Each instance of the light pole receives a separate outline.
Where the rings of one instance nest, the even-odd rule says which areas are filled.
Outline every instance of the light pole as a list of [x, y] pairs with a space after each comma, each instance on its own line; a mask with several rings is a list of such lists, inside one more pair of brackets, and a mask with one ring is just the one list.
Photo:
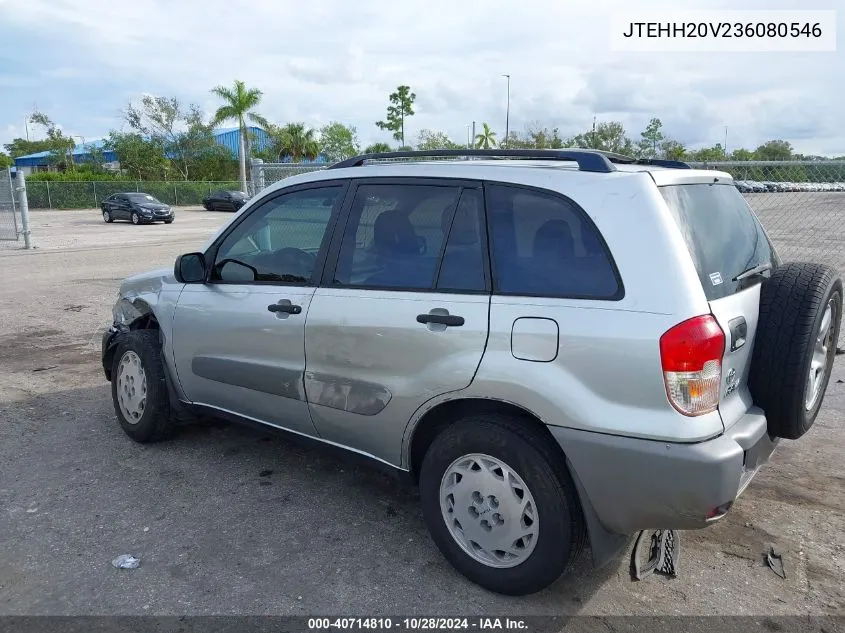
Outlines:
[[504, 140], [506, 146], [508, 142], [509, 130], [509, 117], [510, 85], [510, 73], [501, 75], [507, 79], [507, 96], [506, 119], [506, 127]]

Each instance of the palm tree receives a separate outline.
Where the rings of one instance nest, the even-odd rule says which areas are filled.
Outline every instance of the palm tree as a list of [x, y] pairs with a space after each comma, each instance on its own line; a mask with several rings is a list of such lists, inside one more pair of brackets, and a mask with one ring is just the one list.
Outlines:
[[259, 104], [263, 93], [257, 89], [247, 89], [243, 81], [235, 80], [232, 88], [221, 86], [214, 87], [211, 92], [224, 100], [225, 104], [216, 111], [212, 120], [212, 126], [216, 126], [227, 120], [236, 120], [239, 128], [239, 143], [238, 152], [241, 187], [243, 191], [247, 192], [246, 168], [247, 140], [247, 119], [260, 125], [266, 129], [269, 122], [262, 116], [252, 110]]
[[319, 141], [315, 138], [316, 130], [307, 127], [305, 123], [298, 122], [286, 124], [280, 127], [276, 126], [270, 126], [267, 131], [274, 142], [274, 147], [280, 159], [290, 158], [291, 162], [301, 162], [305, 159], [312, 160], [316, 159], [320, 152]]
[[489, 149], [496, 146], [496, 134], [485, 121], [482, 125], [482, 132], [476, 135], [475, 139], [476, 143], [476, 148], [483, 149]]

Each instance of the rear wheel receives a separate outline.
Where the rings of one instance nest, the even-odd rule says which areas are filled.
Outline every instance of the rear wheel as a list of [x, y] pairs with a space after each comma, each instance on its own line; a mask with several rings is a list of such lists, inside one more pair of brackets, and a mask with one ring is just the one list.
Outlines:
[[546, 440], [525, 427], [525, 421], [507, 415], [489, 414], [468, 417], [446, 428], [434, 441], [425, 455], [420, 474], [420, 491], [423, 514], [433, 539], [442, 553], [457, 570], [474, 582], [492, 591], [512, 595], [525, 595], [541, 590], [556, 580], [571, 564], [583, 548], [585, 537], [583, 519], [575, 490], [561, 456], [550, 449]]
[[830, 379], [842, 317], [843, 293], [842, 280], [831, 267], [818, 264], [793, 262], [782, 265], [762, 285], [759, 317], [749, 383], [754, 402], [765, 411], [771, 436], [796, 440], [809, 430], [818, 415]]

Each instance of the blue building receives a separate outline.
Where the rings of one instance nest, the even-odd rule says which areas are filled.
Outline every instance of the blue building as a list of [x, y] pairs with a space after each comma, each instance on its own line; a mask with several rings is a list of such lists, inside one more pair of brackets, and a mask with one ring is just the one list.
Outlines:
[[[50, 161], [51, 152], [44, 151], [24, 156], [21, 156], [14, 159], [15, 168], [21, 170], [24, 174], [28, 174], [34, 171], [47, 171], [51, 168]], [[78, 145], [72, 150], [71, 154], [75, 163], [83, 163], [91, 160], [91, 149], [102, 149], [104, 145], [104, 140], [100, 139], [86, 143], [82, 145]], [[108, 150], [103, 150], [103, 156], [107, 167], [116, 168], [118, 159], [114, 151]]]
[[[35, 171], [47, 171], [56, 169], [55, 165], [50, 165], [50, 152], [46, 151], [14, 158], [15, 169], [21, 169], [26, 175]], [[214, 132], [214, 137], [216, 142], [230, 150], [234, 158], [238, 156], [239, 129], [238, 127], [220, 129]], [[103, 149], [105, 142], [102, 138], [76, 146], [71, 153], [75, 163], [84, 163], [91, 160], [91, 149]], [[253, 151], [261, 151], [270, 144], [270, 138], [264, 130], [255, 126], [248, 127]], [[119, 162], [116, 153], [110, 150], [102, 150], [107, 169], [119, 169]]]

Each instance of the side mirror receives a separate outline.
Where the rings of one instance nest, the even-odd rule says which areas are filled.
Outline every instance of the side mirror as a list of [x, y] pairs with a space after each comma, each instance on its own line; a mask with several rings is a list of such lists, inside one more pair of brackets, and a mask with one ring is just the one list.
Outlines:
[[181, 283], [201, 283], [205, 281], [206, 273], [205, 259], [203, 253], [191, 253], [180, 255], [176, 260], [174, 270], [174, 274], [177, 280]]

